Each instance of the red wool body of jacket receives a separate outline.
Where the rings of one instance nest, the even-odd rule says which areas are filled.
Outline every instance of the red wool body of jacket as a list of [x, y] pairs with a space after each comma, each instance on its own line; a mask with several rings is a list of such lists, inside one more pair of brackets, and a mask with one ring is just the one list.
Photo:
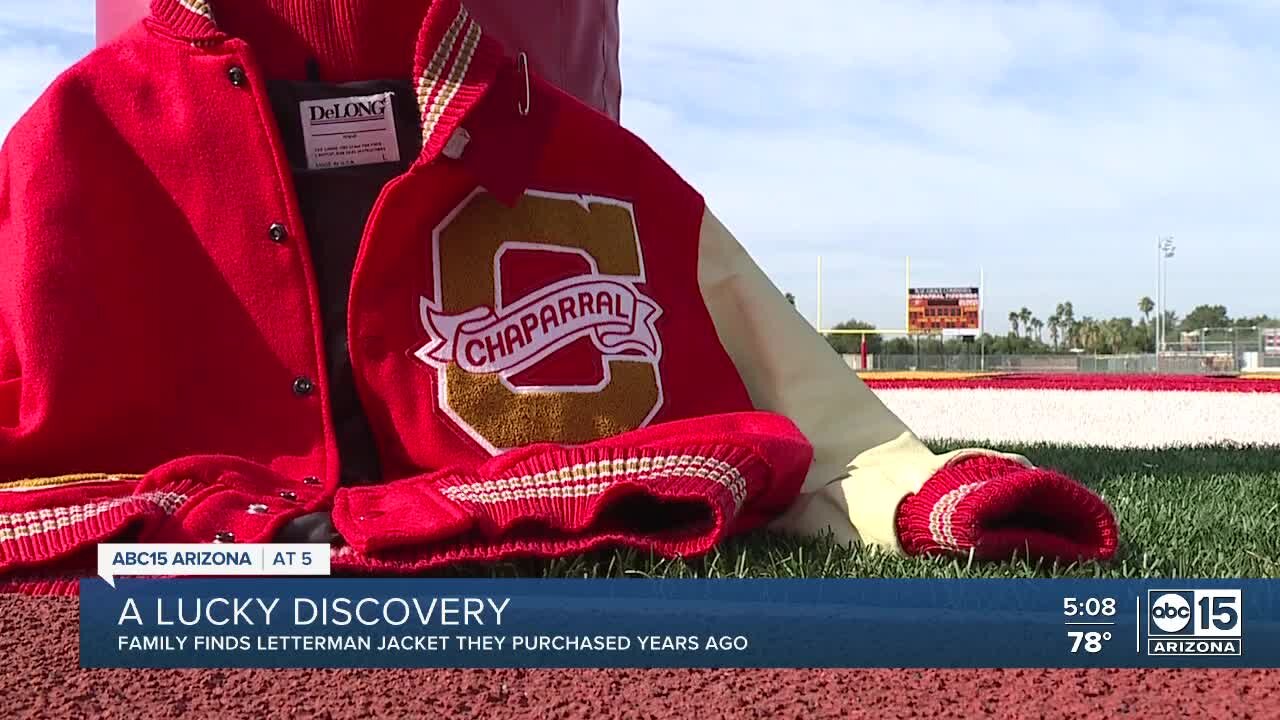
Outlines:
[[[260, 88], [266, 77], [301, 77], [303, 54], [285, 43], [250, 42], [222, 31], [202, 1], [156, 0], [152, 15], [63, 74], [10, 133], [0, 173], [0, 574], [80, 566], [95, 542], [118, 537], [180, 542], [262, 542], [301, 513], [330, 509], [344, 544], [334, 557], [338, 568], [422, 569], [449, 562], [577, 551], [607, 543], [637, 545], [673, 555], [703, 552], [728, 532], [761, 525], [793, 501], [811, 461], [811, 445], [780, 415], [756, 412], [698, 294], [697, 257], [703, 200], [645, 146], [610, 120], [539, 79], [489, 38], [456, 0], [432, 1], [420, 26], [389, 22], [361, 47], [339, 44], [321, 59], [331, 80], [412, 74], [421, 111], [422, 152], [410, 170], [385, 186], [365, 229], [351, 286], [348, 327], [351, 361], [379, 448], [385, 483], [339, 489], [313, 273], [288, 173]], [[219, 7], [229, 17], [253, 4], [228, 0]]]

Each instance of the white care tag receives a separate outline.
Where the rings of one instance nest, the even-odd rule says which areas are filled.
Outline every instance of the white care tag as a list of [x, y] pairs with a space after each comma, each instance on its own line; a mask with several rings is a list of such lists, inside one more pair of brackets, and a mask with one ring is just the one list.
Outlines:
[[299, 105], [308, 169], [321, 169], [400, 161], [391, 91], [373, 95], [303, 101]]

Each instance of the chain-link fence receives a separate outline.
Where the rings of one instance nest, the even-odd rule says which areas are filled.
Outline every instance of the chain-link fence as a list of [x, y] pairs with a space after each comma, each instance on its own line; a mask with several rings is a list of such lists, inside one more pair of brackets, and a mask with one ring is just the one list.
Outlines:
[[1179, 333], [1177, 338], [1167, 337], [1163, 357], [1194, 356], [1214, 358], [1218, 364], [1231, 365], [1230, 369], [1238, 371], [1261, 371], [1271, 369], [1280, 369], [1280, 328], [1268, 327], [1217, 327]]
[[[1241, 328], [1209, 328], [1167, 336], [1161, 353], [1100, 354], [1077, 352], [1034, 354], [988, 354], [978, 342], [959, 343], [917, 342], [915, 352], [892, 352], [868, 353], [864, 359], [861, 354], [844, 354], [845, 360], [852, 368], [885, 371], [981, 371], [1050, 373], [1054, 372], [1216, 374], [1280, 371], [1280, 328], [1245, 327]], [[886, 336], [903, 334], [890, 332]]]
[[[930, 371], [970, 371], [1044, 373], [1069, 373], [1074, 372], [1111, 373], [1225, 374], [1246, 371], [1264, 371], [1273, 367], [1280, 371], [1280, 363], [1270, 359], [1271, 365], [1263, 364], [1248, 350], [1235, 355], [1229, 353], [1170, 351], [1157, 357], [1154, 353], [1105, 355], [1080, 353], [1045, 355], [979, 354], [945, 354], [922, 352], [918, 354], [868, 354], [866, 370], [893, 371], [921, 370]], [[855, 369], [862, 369], [860, 355], [844, 355], [846, 362]]]

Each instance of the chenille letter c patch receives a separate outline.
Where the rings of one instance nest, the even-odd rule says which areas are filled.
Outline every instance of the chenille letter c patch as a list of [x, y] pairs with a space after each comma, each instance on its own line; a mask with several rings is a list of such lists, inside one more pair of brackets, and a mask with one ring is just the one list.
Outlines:
[[[428, 340], [414, 355], [437, 371], [437, 405], [459, 428], [492, 454], [537, 442], [584, 443], [648, 425], [664, 402], [659, 367], [662, 351], [656, 323], [663, 310], [638, 288], [647, 279], [631, 204], [609, 198], [527, 191], [514, 207], [507, 207], [482, 190], [475, 191], [432, 231], [434, 298], [421, 297], [419, 313]], [[585, 357], [589, 372], [581, 372]]]

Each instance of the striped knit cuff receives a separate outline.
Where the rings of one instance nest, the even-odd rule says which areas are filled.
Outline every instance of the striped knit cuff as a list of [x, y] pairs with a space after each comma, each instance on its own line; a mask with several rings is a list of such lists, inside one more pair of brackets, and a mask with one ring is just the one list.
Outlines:
[[17, 594], [41, 596], [73, 596], [78, 594], [80, 578], [94, 577], [96, 573], [96, 547], [88, 545], [59, 560], [41, 564], [40, 566], [0, 575], [0, 595], [9, 594]]
[[[335, 527], [351, 549], [335, 558], [339, 566], [369, 569], [422, 569], [461, 561], [494, 561], [516, 556], [553, 557], [603, 546], [636, 547], [665, 556], [693, 556], [706, 552], [729, 533], [757, 525], [781, 511], [794, 499], [810, 462], [812, 449], [791, 422], [761, 412], [672, 423], [577, 447], [539, 446], [509, 453], [467, 472], [452, 471], [397, 482], [386, 486], [345, 489], [337, 495], [333, 515]], [[756, 434], [733, 434], [754, 420]]]
[[152, 0], [151, 7], [152, 16], [166, 25], [169, 29], [180, 37], [194, 39], [208, 39], [216, 36], [218, 31], [214, 22], [213, 14], [208, 0]]
[[[128, 531], [148, 532], [164, 524], [199, 489], [190, 484], [180, 483], [166, 487], [116, 496], [93, 495], [94, 488], [77, 488], [81, 498], [62, 497], [51, 491], [38, 496], [48, 504], [23, 511], [0, 513], [0, 576], [27, 568], [44, 567], [70, 557], [100, 542], [110, 541]], [[105, 485], [106, 490], [116, 489]]]
[[1092, 559], [1107, 560], [1115, 555], [1119, 535], [1113, 514], [1102, 499], [1070, 478], [1049, 470], [1025, 467], [1013, 461], [995, 457], [976, 457], [940, 469], [924, 485], [919, 492], [904, 499], [897, 512], [897, 526], [900, 540], [907, 554], [973, 554], [977, 559], [1004, 560], [1019, 554], [1072, 561]]
[[[223, 456], [188, 456], [160, 465], [138, 480], [106, 476], [87, 476], [48, 487], [33, 486], [0, 493], [0, 592], [17, 589], [28, 593], [67, 589], [69, 580], [62, 571], [73, 575], [83, 569], [85, 557], [100, 542], [269, 542], [281, 525], [327, 501], [323, 488], [287, 478], [261, 465], [239, 458]], [[31, 582], [30, 572], [45, 574]]]
[[333, 512], [335, 527], [348, 544], [365, 553], [400, 547], [454, 544], [446, 553], [483, 561], [519, 554], [550, 557], [603, 544], [618, 544], [649, 549], [667, 556], [701, 554], [725, 535], [745, 500], [749, 480], [762, 475], [765, 467], [741, 448], [721, 447], [683, 447], [681, 452], [563, 449], [530, 458], [498, 476], [453, 472], [395, 483], [385, 487], [355, 488], [339, 492]]
[[419, 107], [423, 149], [419, 162], [429, 162], [441, 153], [461, 121], [486, 92], [503, 58], [504, 51], [494, 39], [486, 36], [478, 23], [458, 0], [435, 0], [430, 7], [417, 42], [414, 76]]
[[7, 576], [0, 578], [0, 595], [17, 595], [62, 597], [78, 595], [79, 582], [82, 577], [92, 576], [92, 570], [81, 573], [56, 575], [35, 575], [31, 576], [21, 575], [13, 577]]

